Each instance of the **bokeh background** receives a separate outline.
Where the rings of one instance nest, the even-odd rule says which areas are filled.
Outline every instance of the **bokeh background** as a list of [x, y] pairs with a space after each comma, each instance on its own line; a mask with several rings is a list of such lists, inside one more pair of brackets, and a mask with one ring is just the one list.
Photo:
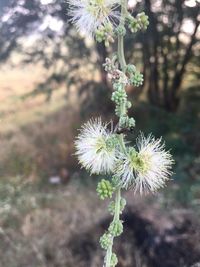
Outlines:
[[[111, 219], [107, 209], [107, 201], [100, 201], [95, 192], [96, 184], [101, 177], [92, 177], [80, 168], [74, 154], [74, 139], [82, 123], [95, 116], [102, 116], [107, 122], [111, 119], [115, 121], [113, 104], [110, 100], [112, 89], [101, 64], [115, 51], [115, 47], [105, 48], [102, 44], [98, 44], [78, 33], [69, 21], [67, 2], [60, 0], [0, 0], [0, 267], [102, 267], [103, 254], [99, 247], [98, 241]], [[136, 131], [128, 137], [133, 141], [139, 131], [152, 132], [157, 138], [162, 135], [175, 160], [173, 180], [169, 182], [167, 188], [153, 196], [139, 197], [130, 192], [123, 192], [127, 199], [127, 207], [123, 217], [125, 230], [122, 236], [116, 240], [115, 250], [119, 256], [119, 267], [200, 267], [200, 95], [199, 79], [200, 75], [200, 29], [200, 2], [193, 0], [149, 0], [139, 1], [131, 0], [128, 5], [133, 14], [143, 10], [149, 15], [150, 25], [146, 32], [126, 36], [125, 47], [127, 61], [136, 64], [145, 75], [145, 84], [139, 88], [128, 88], [129, 97], [134, 106], [130, 114], [136, 118]]]

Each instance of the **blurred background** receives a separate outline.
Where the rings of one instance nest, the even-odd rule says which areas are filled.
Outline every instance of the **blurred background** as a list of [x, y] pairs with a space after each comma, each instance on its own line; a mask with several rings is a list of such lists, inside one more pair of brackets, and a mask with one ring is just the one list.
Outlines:
[[[111, 219], [106, 207], [108, 203], [100, 201], [95, 192], [96, 184], [101, 177], [92, 177], [80, 168], [74, 154], [74, 139], [82, 123], [92, 117], [101, 116], [107, 121], [111, 119], [115, 120], [113, 104], [110, 100], [112, 88], [101, 65], [115, 50], [115, 46], [107, 48], [77, 33], [69, 21], [67, 2], [60, 0], [0, 0], [0, 230], [0, 267], [102, 267], [103, 254], [97, 242]], [[152, 132], [157, 138], [162, 135], [175, 160], [173, 180], [169, 182], [168, 187], [154, 196], [139, 197], [130, 192], [124, 192], [127, 202], [126, 212], [123, 216], [125, 230], [122, 236], [117, 238], [115, 248], [119, 257], [119, 267], [200, 267], [200, 127], [200, 45], [199, 41], [200, 33], [200, 2], [193, 0], [147, 0], [141, 1], [129, 0], [129, 9], [134, 14], [144, 10], [149, 15], [150, 25], [146, 32], [126, 36], [125, 47], [127, 61], [136, 65], [144, 74], [145, 82], [142, 88], [128, 88], [129, 98], [133, 104], [132, 115], [136, 120], [136, 131], [128, 137], [133, 141], [139, 131]]]

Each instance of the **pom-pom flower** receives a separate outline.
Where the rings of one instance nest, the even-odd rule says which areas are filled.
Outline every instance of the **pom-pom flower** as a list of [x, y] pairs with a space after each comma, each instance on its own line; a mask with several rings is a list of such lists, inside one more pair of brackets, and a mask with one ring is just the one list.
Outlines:
[[107, 130], [107, 124], [103, 124], [100, 118], [92, 120], [83, 125], [80, 133], [75, 142], [76, 153], [81, 164], [93, 174], [108, 173], [112, 172], [115, 164], [116, 156], [116, 139], [112, 132]]
[[90, 36], [93, 35], [100, 26], [104, 26], [107, 23], [111, 23], [112, 25], [114, 20], [119, 18], [119, 14], [116, 10], [116, 6], [119, 4], [119, 0], [67, 0], [70, 6], [69, 9], [69, 14], [72, 18], [71, 20], [76, 26], [78, 30], [86, 33], [90, 35]]
[[139, 192], [140, 194], [150, 192], [154, 192], [165, 185], [166, 180], [168, 180], [171, 174], [171, 169], [173, 162], [172, 156], [169, 152], [164, 150], [164, 144], [161, 143], [161, 139], [156, 139], [150, 135], [146, 139], [142, 133], [137, 140], [137, 152], [135, 148], [128, 148], [127, 155], [120, 153], [119, 158], [118, 164], [116, 166], [116, 171], [121, 183], [123, 187], [127, 188], [131, 186], [134, 188], [135, 192]]

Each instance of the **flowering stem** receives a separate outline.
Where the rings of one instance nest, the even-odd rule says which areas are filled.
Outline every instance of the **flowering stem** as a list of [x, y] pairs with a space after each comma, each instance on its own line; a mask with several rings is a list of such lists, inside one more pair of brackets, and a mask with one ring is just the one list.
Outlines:
[[[120, 34], [118, 34], [118, 58], [120, 65], [122, 71], [125, 72], [126, 68], [126, 62], [124, 52], [124, 36]], [[121, 187], [118, 187], [116, 191], [115, 200], [115, 206], [114, 217], [112, 223], [119, 221], [120, 217], [120, 212], [121, 192]], [[124, 27], [126, 14], [127, 12], [127, 0], [121, 0], [121, 14], [119, 27]], [[114, 236], [112, 236], [111, 239], [110, 245], [107, 250], [106, 252], [105, 263], [105, 267], [111, 267], [112, 248], [113, 246]], [[121, 134], [118, 136], [119, 142], [119, 143], [123, 152], [126, 153], [126, 149], [124, 140], [124, 136], [125, 135]], [[126, 103], [122, 103], [120, 109], [120, 118], [126, 115]]]

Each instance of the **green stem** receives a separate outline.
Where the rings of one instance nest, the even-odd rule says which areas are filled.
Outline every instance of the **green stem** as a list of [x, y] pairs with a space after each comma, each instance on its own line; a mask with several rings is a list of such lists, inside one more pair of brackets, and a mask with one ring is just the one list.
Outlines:
[[[118, 221], [120, 217], [120, 210], [121, 194], [121, 188], [119, 187], [116, 192], [115, 201], [115, 211], [114, 215], [113, 222], [116, 221]], [[106, 259], [105, 267], [110, 267], [111, 265], [112, 250], [114, 238], [112, 235], [111, 242], [111, 243], [108, 249], [107, 248], [106, 257], [105, 259]]]
[[[125, 72], [126, 70], [126, 62], [124, 52], [124, 36], [120, 34], [118, 34], [118, 58], [120, 65], [122, 71]], [[127, 11], [127, 0], [121, 0], [121, 14], [119, 27], [124, 27], [125, 23], [125, 19]], [[121, 112], [120, 117], [125, 115], [126, 113], [126, 103], [123, 103], [120, 108]]]
[[[126, 67], [126, 62], [124, 52], [124, 36], [119, 34], [118, 35], [118, 57], [122, 71], [124, 72]], [[120, 25], [120, 27], [124, 27], [125, 23], [125, 19], [127, 11], [127, 0], [121, 0], [121, 14], [119, 27]]]
[[115, 205], [115, 210], [114, 219], [112, 220], [116, 221], [114, 220], [119, 220], [120, 214], [120, 208], [121, 194], [121, 188], [118, 188], [116, 192]]
[[[118, 34], [118, 57], [121, 68], [124, 73], [126, 70], [126, 63], [124, 51], [124, 36], [120, 34]], [[126, 0], [121, 0], [121, 14], [119, 27], [124, 27], [125, 23], [125, 17], [126, 19], [128, 1]], [[119, 136], [119, 141], [121, 148], [124, 153], [126, 153], [126, 150], [124, 140], [124, 136], [125, 135], [121, 134]], [[125, 115], [126, 115], [127, 110], [126, 109], [126, 103], [122, 103], [120, 109], [121, 111], [120, 118]]]
[[122, 134], [121, 133], [118, 137], [119, 143], [123, 152], [126, 154], [126, 148], [124, 140], [124, 135]]
[[[122, 35], [118, 34], [118, 58], [120, 65], [122, 71], [125, 72], [126, 68], [126, 62], [124, 52], [124, 38]], [[120, 212], [121, 192], [121, 187], [120, 187], [116, 189], [115, 204], [115, 209], [113, 221], [118, 221], [120, 218]], [[125, 19], [127, 12], [127, 0], [121, 0], [121, 14], [119, 27], [124, 27], [125, 23]], [[105, 263], [105, 267], [111, 267], [112, 248], [113, 246], [114, 237], [112, 235], [110, 245], [107, 250], [106, 252]], [[124, 135], [120, 134], [118, 138], [119, 138], [119, 143], [123, 152], [126, 153], [126, 149], [124, 139]], [[123, 103], [120, 108], [121, 111], [120, 118], [126, 114], [126, 103]]]

